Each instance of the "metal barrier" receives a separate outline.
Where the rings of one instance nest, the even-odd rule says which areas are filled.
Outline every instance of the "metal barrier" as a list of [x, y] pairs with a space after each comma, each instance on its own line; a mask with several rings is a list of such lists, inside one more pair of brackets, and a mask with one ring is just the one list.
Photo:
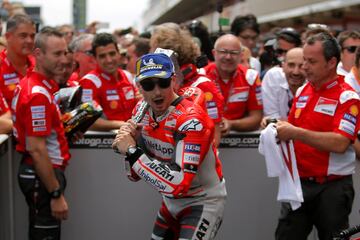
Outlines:
[[[86, 134], [84, 138], [71, 146], [72, 158], [66, 172], [68, 186], [65, 194], [69, 204], [70, 210], [69, 219], [63, 223], [62, 234], [62, 240], [85, 239], [89, 240], [108, 239], [149, 239], [161, 199], [159, 194], [142, 181], [134, 183], [127, 180], [123, 167], [123, 161], [120, 155], [114, 153], [110, 146], [115, 135], [108, 133], [91, 132]], [[263, 157], [257, 151], [259, 133], [238, 133], [222, 139], [220, 147], [220, 156], [227, 185], [228, 197], [225, 209], [225, 217], [217, 238], [223, 240], [238, 239], [241, 235], [241, 239], [273, 239], [279, 213], [279, 204], [276, 200], [277, 190], [277, 180], [266, 176], [266, 169]], [[21, 240], [26, 239], [27, 229], [27, 210], [23, 196], [20, 192], [14, 176], [15, 185], [12, 190], [13, 195], [15, 223], [13, 235], [15, 240]], [[360, 216], [358, 212], [360, 205], [360, 197], [356, 195], [350, 224], [354, 225], [360, 222]], [[13, 171], [15, 173], [21, 157], [17, 154], [13, 154]], [[354, 176], [355, 189], [359, 189], [360, 181], [359, 173]], [[0, 239], [11, 239], [1, 235], [2, 227], [0, 223]], [[360, 166], [357, 162], [357, 172], [360, 172]], [[317, 239], [313, 233], [309, 239]], [[1, 202], [0, 209], [4, 209]]]

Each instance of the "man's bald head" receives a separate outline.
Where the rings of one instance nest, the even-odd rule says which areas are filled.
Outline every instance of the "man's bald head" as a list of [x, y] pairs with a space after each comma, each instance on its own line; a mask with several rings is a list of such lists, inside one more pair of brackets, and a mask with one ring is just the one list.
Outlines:
[[224, 43], [224, 42], [227, 43], [231, 43], [235, 45], [238, 45], [238, 48], [241, 49], [241, 43], [240, 41], [235, 35], [231, 34], [227, 34], [220, 36], [215, 42], [214, 47], [216, 50], [218, 46], [220, 43], [220, 45]]
[[230, 79], [235, 72], [241, 59], [241, 52], [242, 50], [240, 41], [235, 35], [229, 34], [225, 34], [217, 39], [215, 43], [215, 48], [213, 49], [213, 53], [215, 61], [218, 71], [220, 75], [223, 79]]
[[299, 58], [303, 59], [303, 48], [298, 47], [290, 49], [288, 52], [287, 51], [285, 58], [285, 62], [288, 59]]

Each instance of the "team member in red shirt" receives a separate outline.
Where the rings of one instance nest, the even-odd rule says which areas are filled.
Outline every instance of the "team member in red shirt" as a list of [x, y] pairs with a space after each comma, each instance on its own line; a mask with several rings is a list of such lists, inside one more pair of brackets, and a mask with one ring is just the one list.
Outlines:
[[3, 97], [3, 96], [0, 90], [0, 134], [10, 133], [12, 129], [13, 124], [12, 123], [11, 117], [11, 113], [6, 101]]
[[83, 101], [86, 102], [94, 100], [98, 102], [103, 109], [105, 118], [99, 118], [92, 127], [93, 130], [106, 131], [119, 128], [123, 122], [130, 119], [132, 111], [137, 101], [136, 97], [136, 90], [133, 84], [128, 79], [123, 71], [118, 67], [118, 63], [117, 61], [119, 53], [115, 38], [110, 33], [100, 33], [95, 36], [92, 45], [92, 50], [97, 62], [97, 69], [92, 71], [87, 74], [80, 80], [80, 84], [83, 88]]
[[[226, 195], [225, 182], [222, 175], [221, 164], [218, 158], [214, 141], [214, 124], [200, 106], [176, 94], [173, 89], [175, 82], [174, 67], [170, 58], [162, 53], [146, 54], [138, 60], [136, 81], [145, 100], [150, 106], [141, 122], [142, 128], [138, 133], [134, 123], [130, 121], [121, 127], [113, 145], [123, 154], [127, 155], [126, 159], [131, 167], [133, 180], [141, 178], [162, 194], [163, 198], [162, 206], [158, 214], [151, 239], [214, 239], [221, 222], [222, 218]], [[137, 144], [134, 138], [137, 134], [141, 135]]]
[[359, 116], [360, 102], [359, 97], [349, 85], [345, 83], [343, 77], [336, 74], [336, 68], [340, 58], [340, 47], [334, 38], [329, 33], [321, 33], [308, 38], [304, 47], [304, 61], [303, 65], [308, 81], [304, 86], [298, 89], [289, 115], [288, 122], [280, 121], [277, 125], [278, 139], [286, 141], [290, 139], [294, 140], [294, 145], [298, 171], [301, 181], [304, 201], [301, 207], [293, 212], [288, 204], [282, 204], [282, 209], [276, 233], [276, 239], [294, 239], [305, 240], [315, 224], [320, 240], [326, 240], [333, 239], [333, 234], [349, 227], [348, 217], [351, 211], [354, 195], [352, 178], [355, 168], [355, 153], [351, 144], [356, 139], [359, 128]]
[[35, 28], [35, 24], [29, 16], [25, 15], [13, 15], [7, 22], [5, 37], [7, 42], [7, 49], [0, 53], [0, 88], [9, 106], [10, 106], [14, 93], [16, 87], [20, 80], [25, 76], [27, 71], [33, 69], [35, 62], [35, 60], [31, 54], [34, 46]]
[[255, 70], [248, 69], [239, 64], [241, 56], [241, 44], [238, 38], [230, 33], [217, 38], [213, 52], [215, 58], [215, 62], [210, 64], [205, 67], [206, 75], [214, 81], [224, 98], [224, 116], [222, 126], [222, 135], [228, 134], [230, 130], [239, 131], [249, 131], [258, 129], [262, 118], [261, 83], [258, 74]]
[[70, 157], [69, 150], [62, 123], [60, 119], [60, 111], [54, 100], [53, 94], [59, 89], [58, 82], [52, 80], [56, 76], [64, 73], [66, 61], [67, 47], [65, 40], [60, 32], [53, 28], [45, 28], [36, 36], [34, 54], [37, 63], [33, 71], [28, 73], [26, 77], [22, 79], [16, 89], [12, 105], [14, 128], [14, 134], [17, 140], [16, 150], [23, 155], [18, 174], [19, 184], [29, 207], [29, 239], [35, 240], [52, 239], [56, 240], [60, 239], [60, 232], [61, 220], [67, 219], [68, 211], [67, 202], [63, 194], [66, 184], [64, 171]]

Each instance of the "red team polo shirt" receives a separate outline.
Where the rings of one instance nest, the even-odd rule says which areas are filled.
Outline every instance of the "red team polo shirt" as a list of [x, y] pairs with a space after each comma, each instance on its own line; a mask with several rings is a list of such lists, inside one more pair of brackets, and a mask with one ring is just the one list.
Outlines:
[[[17, 72], [8, 59], [6, 50], [5, 50], [0, 53], [0, 90], [2, 91], [3, 95], [9, 106], [11, 105], [11, 103], [14, 93], [14, 91], [17, 85], [24, 76], [20, 73]], [[32, 71], [35, 65], [35, 59], [33, 56], [29, 55], [27, 59], [28, 65], [28, 71]]]
[[0, 115], [2, 115], [8, 111], [9, 111], [9, 108], [7, 103], [3, 96], [1, 90], [0, 93]]
[[182, 66], [181, 69], [184, 73], [184, 79], [182, 89], [185, 89], [189, 87], [196, 87], [202, 90], [204, 94], [205, 100], [205, 104], [206, 108], [205, 109], [210, 117], [215, 123], [219, 123], [222, 121], [223, 113], [223, 109], [224, 99], [215, 84], [205, 75], [199, 74], [195, 65], [193, 64], [187, 64], [189, 65]]
[[227, 119], [239, 119], [243, 117], [248, 111], [253, 110], [262, 110], [261, 83], [258, 73], [252, 69], [248, 69], [240, 65], [238, 67], [235, 73], [232, 78], [225, 81], [221, 78], [219, 74], [215, 63], [211, 63], [205, 67], [206, 74], [209, 78], [213, 80], [222, 94], [224, 98], [224, 117]]
[[[48, 80], [42, 75], [36, 72], [31, 72], [24, 78], [21, 81], [16, 89], [12, 106], [14, 127], [14, 134], [17, 140], [16, 151], [26, 154], [26, 136], [33, 136], [46, 137], [46, 144], [49, 157], [54, 167], [65, 168], [70, 157], [68, 144], [66, 139], [59, 109], [54, 100], [53, 94], [59, 89], [57, 83], [52, 80]], [[28, 156], [25, 160], [28, 164], [32, 164], [32, 159]]]
[[120, 69], [118, 69], [119, 79], [118, 81], [113, 77], [109, 75], [102, 72], [98, 69], [92, 71], [87, 74], [80, 80], [80, 84], [83, 88], [83, 102], [88, 102], [94, 100], [101, 105], [102, 108], [105, 115], [108, 120], [116, 120], [125, 121], [131, 118], [133, 109], [137, 103], [136, 94], [136, 88], [130, 82], [123, 71]]
[[[344, 82], [343, 76], [339, 76], [334, 80], [326, 84], [318, 91], [309, 83], [298, 89], [292, 108], [289, 114], [289, 122], [296, 126], [313, 131], [326, 132], [334, 132], [342, 135], [353, 141], [355, 140], [359, 129], [359, 114], [360, 104], [359, 97], [349, 85]], [[348, 175], [353, 173], [355, 168], [355, 154], [351, 146], [343, 154], [321, 151], [299, 141], [294, 141], [295, 152], [297, 160], [297, 165], [300, 177], [322, 177], [330, 175]]]

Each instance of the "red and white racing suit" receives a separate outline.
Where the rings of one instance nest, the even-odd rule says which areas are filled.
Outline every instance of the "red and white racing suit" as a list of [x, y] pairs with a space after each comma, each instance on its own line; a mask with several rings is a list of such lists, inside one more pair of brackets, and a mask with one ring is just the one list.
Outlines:
[[[225, 180], [223, 179], [221, 163], [216, 153], [216, 149], [214, 145], [214, 125], [201, 106], [179, 96], [163, 115], [155, 118], [150, 107], [141, 122], [143, 126], [138, 145], [142, 147], [127, 159], [132, 167], [132, 171], [162, 194], [163, 198], [162, 206], [157, 217], [151, 239], [168, 239], [169, 235], [179, 239], [213, 239], [221, 223], [226, 196]], [[135, 109], [134, 114], [138, 109], [139, 103]]]

